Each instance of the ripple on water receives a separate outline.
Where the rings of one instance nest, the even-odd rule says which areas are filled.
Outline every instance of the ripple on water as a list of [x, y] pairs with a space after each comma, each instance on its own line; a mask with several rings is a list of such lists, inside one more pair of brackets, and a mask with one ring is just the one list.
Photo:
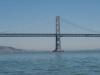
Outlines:
[[100, 56], [99, 55], [94, 53], [95, 54], [82, 54], [84, 55], [78, 54], [73, 54], [69, 53], [71, 54], [65, 53], [60, 54], [42, 53], [35, 53], [37, 54], [33, 53], [35, 54], [18, 54], [12, 55], [14, 54], [10, 55], [0, 55], [0, 75], [100, 75], [100, 58], [99, 60]]

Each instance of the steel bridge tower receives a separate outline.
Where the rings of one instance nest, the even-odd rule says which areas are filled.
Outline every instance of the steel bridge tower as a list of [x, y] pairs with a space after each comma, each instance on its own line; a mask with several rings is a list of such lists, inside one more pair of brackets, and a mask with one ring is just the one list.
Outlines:
[[61, 50], [61, 45], [60, 32], [60, 16], [56, 16], [56, 42], [55, 40], [56, 44], [55, 47], [56, 45], [54, 52], [63, 52], [62, 48]]

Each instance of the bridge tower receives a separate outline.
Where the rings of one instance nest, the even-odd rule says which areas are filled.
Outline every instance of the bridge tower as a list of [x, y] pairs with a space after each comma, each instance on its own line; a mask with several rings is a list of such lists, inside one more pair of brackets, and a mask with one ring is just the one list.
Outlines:
[[56, 42], [55, 40], [56, 44], [55, 47], [56, 45], [54, 52], [63, 52], [62, 48], [61, 50], [61, 45], [60, 32], [60, 16], [56, 16]]

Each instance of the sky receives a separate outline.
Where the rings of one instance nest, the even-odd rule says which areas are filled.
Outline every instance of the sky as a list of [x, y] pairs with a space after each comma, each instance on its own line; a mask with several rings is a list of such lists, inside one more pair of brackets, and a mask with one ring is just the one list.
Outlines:
[[[0, 33], [55, 33], [55, 20], [56, 16], [60, 16], [61, 18], [61, 33], [96, 33], [84, 30], [77, 28], [76, 27], [71, 25], [64, 21], [69, 21], [79, 25], [83, 27], [97, 31], [99, 34], [100, 30], [100, 0], [0, 0]], [[0, 45], [7, 46], [12, 46], [18, 48], [26, 49], [41, 50], [53, 50], [55, 47], [55, 38], [40, 38], [42, 37], [34, 38], [35, 37], [27, 38], [9, 38], [2, 38], [4, 37], [0, 38]], [[95, 49], [100, 49], [100, 38], [71, 38], [65, 37], [67, 38], [61, 38], [62, 44], [62, 49], [69, 50], [76, 50]]]

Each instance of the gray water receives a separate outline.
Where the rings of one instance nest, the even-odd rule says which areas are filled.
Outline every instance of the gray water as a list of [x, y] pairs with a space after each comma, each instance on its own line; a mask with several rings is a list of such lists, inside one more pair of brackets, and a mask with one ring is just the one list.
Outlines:
[[66, 53], [68, 52], [63, 53], [59, 53], [45, 52], [36, 52], [32, 53], [25, 53], [9, 54], [0, 54], [0, 75], [100, 75], [100, 53]]

